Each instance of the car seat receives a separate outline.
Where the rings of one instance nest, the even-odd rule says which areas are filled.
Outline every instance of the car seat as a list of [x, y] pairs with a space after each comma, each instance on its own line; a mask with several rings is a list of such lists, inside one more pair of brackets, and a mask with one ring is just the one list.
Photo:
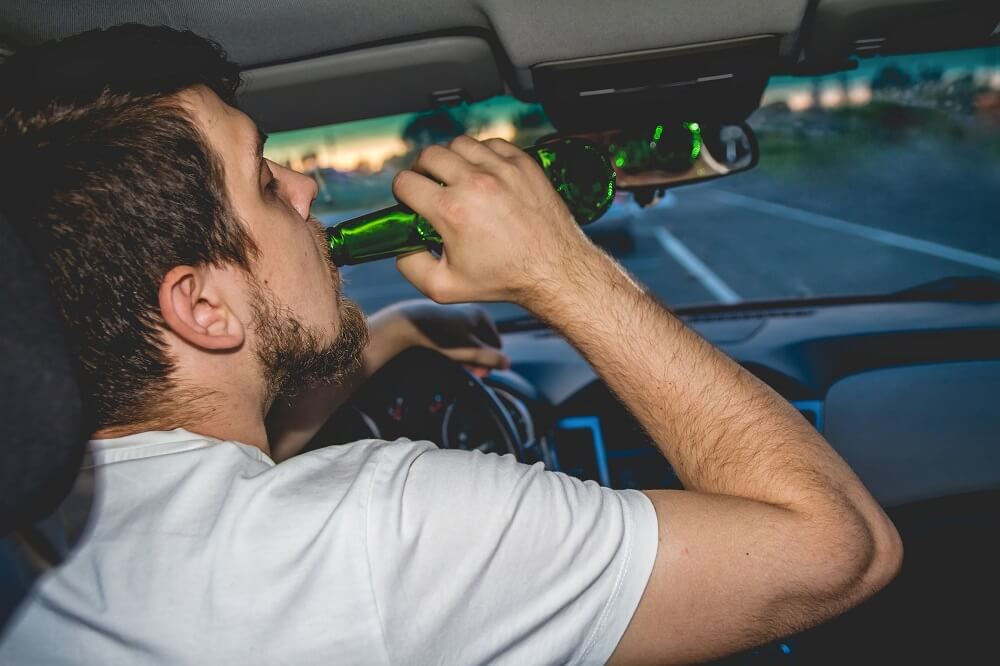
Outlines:
[[0, 214], [0, 388], [0, 566], [0, 629], [30, 588], [31, 582], [39, 570], [59, 560], [59, 548], [36, 523], [51, 513], [68, 494], [79, 471], [85, 443], [80, 395], [61, 320], [50, 302], [47, 281], [12, 224]]

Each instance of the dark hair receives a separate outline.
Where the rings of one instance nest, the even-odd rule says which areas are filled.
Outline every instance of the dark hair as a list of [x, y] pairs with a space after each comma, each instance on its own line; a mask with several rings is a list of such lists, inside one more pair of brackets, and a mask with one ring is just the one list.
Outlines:
[[189, 32], [162, 27], [124, 25], [104, 30], [91, 31], [14, 54], [0, 68], [0, 209], [6, 211], [49, 274], [53, 298], [65, 321], [70, 344], [79, 362], [80, 379], [93, 428], [156, 422], [174, 386], [170, 378], [173, 367], [164, 346], [157, 292], [164, 275], [176, 265], [234, 264], [248, 270], [257, 248], [232, 210], [224, 186], [223, 165], [176, 97], [178, 92], [202, 84], [233, 105], [240, 72], [218, 45]]

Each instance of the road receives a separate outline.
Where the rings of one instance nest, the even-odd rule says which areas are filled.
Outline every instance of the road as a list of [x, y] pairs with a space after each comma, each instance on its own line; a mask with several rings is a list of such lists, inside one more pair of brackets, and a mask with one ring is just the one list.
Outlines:
[[[655, 206], [643, 210], [631, 203], [616, 205], [605, 219], [590, 227], [592, 236], [672, 308], [704, 303], [732, 303], [750, 300], [891, 292], [946, 276], [1000, 276], [1000, 170], [995, 162], [975, 170], [942, 163], [908, 161], [872, 165], [862, 173], [839, 173], [834, 187], [814, 174], [783, 174], [757, 170], [739, 176], [673, 190]], [[369, 312], [400, 299], [420, 296], [418, 292], [398, 275], [391, 260], [345, 268], [346, 292]], [[521, 312], [510, 304], [490, 304], [493, 315], [501, 319]]]

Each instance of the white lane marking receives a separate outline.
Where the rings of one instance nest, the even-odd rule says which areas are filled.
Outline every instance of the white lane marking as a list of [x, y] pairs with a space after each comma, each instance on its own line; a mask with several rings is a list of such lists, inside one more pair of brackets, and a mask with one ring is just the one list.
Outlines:
[[683, 243], [662, 226], [653, 226], [652, 231], [653, 235], [663, 248], [670, 255], [701, 283], [718, 301], [724, 304], [740, 303], [743, 299]]
[[886, 245], [900, 248], [1000, 273], [1000, 259], [962, 250], [946, 245], [879, 229], [796, 208], [726, 191], [716, 190], [715, 197], [724, 203], [767, 214], [773, 215], [812, 226], [855, 236]]

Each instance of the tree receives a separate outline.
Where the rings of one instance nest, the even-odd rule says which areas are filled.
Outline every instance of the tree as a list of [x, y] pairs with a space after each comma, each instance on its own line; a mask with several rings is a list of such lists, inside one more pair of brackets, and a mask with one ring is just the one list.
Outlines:
[[889, 90], [891, 89], [900, 90], [910, 88], [913, 84], [912, 77], [904, 70], [898, 66], [894, 65], [886, 65], [878, 71], [872, 81], [871, 86], [873, 91]]
[[940, 67], [932, 66], [928, 66], [921, 69], [918, 75], [918, 78], [921, 83], [936, 83], [941, 81], [943, 74], [943, 69]]
[[549, 126], [549, 121], [541, 105], [532, 104], [512, 118], [512, 123], [517, 130], [528, 129], [537, 129]]
[[407, 144], [408, 152], [412, 152], [433, 144], [446, 142], [466, 132], [466, 125], [457, 115], [448, 109], [439, 109], [419, 114], [403, 129], [402, 138]]

